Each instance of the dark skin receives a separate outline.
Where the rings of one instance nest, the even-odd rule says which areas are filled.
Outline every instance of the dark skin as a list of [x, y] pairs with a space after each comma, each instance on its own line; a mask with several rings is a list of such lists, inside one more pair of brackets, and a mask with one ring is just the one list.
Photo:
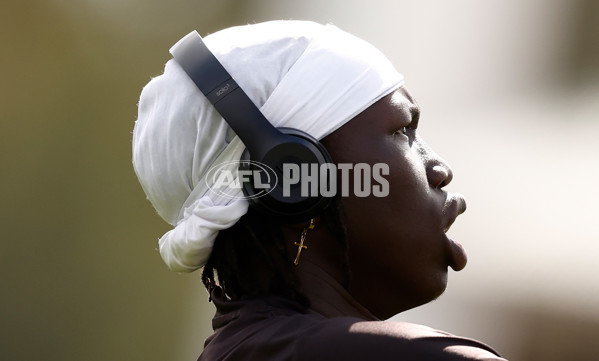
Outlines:
[[[446, 237], [445, 232], [466, 206], [462, 195], [445, 192], [444, 188], [452, 179], [451, 169], [416, 133], [419, 120], [419, 109], [406, 89], [402, 88], [382, 99], [322, 140], [336, 163], [387, 163], [391, 171], [386, 177], [389, 183], [389, 195], [385, 197], [355, 197], [352, 192], [341, 200], [345, 213], [347, 229], [349, 266], [351, 280], [346, 291], [371, 314], [338, 296], [334, 282], [344, 286], [347, 274], [342, 265], [346, 253], [321, 220], [321, 225], [309, 232], [306, 241], [308, 248], [303, 250], [296, 270], [308, 299], [320, 305], [318, 311], [329, 316], [351, 315], [367, 319], [385, 319], [401, 312], [434, 300], [446, 290], [449, 266], [458, 272], [466, 266], [467, 258], [462, 246]], [[299, 239], [302, 227], [307, 224], [282, 226], [286, 239]], [[289, 242], [290, 252], [295, 257], [298, 247]], [[334, 280], [323, 284], [322, 279]]]

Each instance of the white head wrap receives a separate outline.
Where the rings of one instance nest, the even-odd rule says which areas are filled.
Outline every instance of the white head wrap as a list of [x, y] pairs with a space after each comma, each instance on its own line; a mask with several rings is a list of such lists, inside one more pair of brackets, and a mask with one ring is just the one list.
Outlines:
[[[324, 25], [303, 21], [274, 21], [265, 23], [229, 28], [205, 37], [204, 42], [271, 123], [278, 127], [298, 128], [319, 140], [331, 133], [374, 103], [403, 84], [403, 78], [384, 55], [370, 44], [331, 25]], [[205, 173], [214, 165], [239, 159], [244, 149], [243, 144], [182, 69], [173, 59], [166, 64], [163, 75], [153, 78], [141, 93], [137, 119], [133, 133], [133, 166], [144, 191], [160, 216], [175, 227], [159, 239], [160, 254], [167, 265], [174, 271], [190, 272], [201, 267], [206, 263], [219, 230], [231, 227], [247, 212], [248, 202], [240, 197], [221, 197], [209, 190]], [[240, 189], [232, 189], [230, 194], [241, 193]]]

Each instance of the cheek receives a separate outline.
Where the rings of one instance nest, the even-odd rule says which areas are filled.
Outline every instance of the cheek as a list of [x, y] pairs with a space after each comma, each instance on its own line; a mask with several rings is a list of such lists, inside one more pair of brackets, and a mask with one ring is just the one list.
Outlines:
[[384, 208], [374, 207], [372, 200], [353, 200], [347, 204], [347, 213], [348, 250], [351, 272], [358, 286], [368, 287], [378, 295], [383, 289], [393, 285], [391, 294], [387, 295], [389, 299], [414, 297], [418, 299], [415, 303], [424, 303], [436, 297], [445, 289], [446, 283], [447, 262], [444, 249], [442, 232], [438, 220], [437, 212], [433, 211], [430, 202], [420, 202], [416, 204], [397, 204]]
[[[383, 228], [393, 227], [399, 221], [410, 223], [411, 218], [417, 219], [422, 216], [420, 207], [426, 207], [429, 190], [425, 168], [418, 154], [410, 148], [390, 141], [379, 143], [372, 147], [369, 152], [365, 152], [357, 162], [370, 164], [383, 163], [388, 166], [389, 174], [382, 176], [386, 182], [387, 195], [383, 197], [377, 197], [373, 195], [366, 197], [358, 197], [354, 192], [355, 188], [360, 188], [356, 181], [355, 173], [351, 171], [348, 176], [350, 193], [347, 197], [341, 197], [347, 212], [353, 215], [352, 219], [350, 224], [357, 225], [364, 223]], [[371, 184], [377, 183], [370, 178]]]
[[348, 236], [350, 240], [350, 255], [372, 265], [374, 261], [381, 268], [402, 272], [415, 267], [427, 267], [434, 263], [439, 263], [443, 260], [442, 247], [442, 231], [441, 220], [442, 202], [428, 185], [425, 168], [415, 155], [405, 153], [390, 161], [390, 174], [386, 177], [389, 183], [389, 196], [380, 198], [371, 196], [366, 198], [350, 197], [342, 199], [347, 218]]
[[409, 152], [399, 152], [387, 162], [389, 166], [389, 174], [385, 177], [388, 182], [389, 191], [387, 196], [382, 198], [373, 197], [367, 200], [356, 200], [355, 203], [363, 203], [362, 207], [370, 207], [375, 214], [377, 223], [386, 223], [385, 227], [393, 228], [410, 226], [414, 226], [429, 219], [429, 214], [433, 207], [431, 203], [432, 198], [431, 190], [427, 181], [426, 170], [418, 155], [408, 151]]
[[431, 229], [437, 228], [438, 214], [442, 208], [436, 200], [428, 183], [424, 161], [417, 147], [410, 147], [408, 143], [400, 141], [393, 137], [386, 137], [368, 145], [368, 151], [359, 151], [346, 147], [335, 153], [335, 160], [340, 163], [365, 163], [369, 164], [384, 163], [389, 166], [389, 174], [383, 177], [388, 181], [389, 193], [384, 197], [356, 197], [354, 193], [355, 183], [354, 173], [350, 170], [348, 180], [349, 196], [341, 198], [347, 218], [348, 229], [356, 252], [371, 254], [386, 262], [393, 262], [396, 257], [410, 253], [412, 257], [419, 248], [426, 247], [429, 242], [423, 242], [422, 238], [430, 238]]

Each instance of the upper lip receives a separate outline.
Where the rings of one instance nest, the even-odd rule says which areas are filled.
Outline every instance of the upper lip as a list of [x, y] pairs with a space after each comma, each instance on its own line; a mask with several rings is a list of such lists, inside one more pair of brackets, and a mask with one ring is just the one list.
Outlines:
[[447, 198], [444, 208], [443, 212], [447, 219], [444, 229], [446, 233], [459, 215], [465, 212], [466, 208], [466, 204], [465, 200], [463, 196], [459, 194], [450, 194]]

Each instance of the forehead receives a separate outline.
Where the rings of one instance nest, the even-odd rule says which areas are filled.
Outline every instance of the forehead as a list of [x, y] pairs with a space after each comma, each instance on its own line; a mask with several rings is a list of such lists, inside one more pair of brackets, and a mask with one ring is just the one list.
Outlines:
[[401, 117], [405, 118], [406, 116], [410, 121], [418, 120], [420, 112], [420, 108], [412, 96], [409, 92], [405, 87], [401, 87], [390, 95], [388, 103], [385, 107], [393, 116], [401, 118]]
[[346, 137], [353, 133], [365, 135], [364, 132], [368, 129], [373, 130], [377, 128], [398, 127], [402, 127], [407, 125], [414, 120], [418, 120], [419, 114], [419, 108], [412, 96], [404, 86], [400, 88], [377, 101], [372, 105], [329, 136], [324, 139], [331, 138]]
[[419, 109], [412, 97], [406, 89], [402, 87], [392, 93], [382, 98], [331, 134], [324, 138], [322, 142], [334, 158], [333, 152], [337, 154], [339, 160], [348, 158], [343, 153], [353, 153], [353, 149], [370, 150], [385, 137], [406, 126], [412, 122], [418, 120]]

